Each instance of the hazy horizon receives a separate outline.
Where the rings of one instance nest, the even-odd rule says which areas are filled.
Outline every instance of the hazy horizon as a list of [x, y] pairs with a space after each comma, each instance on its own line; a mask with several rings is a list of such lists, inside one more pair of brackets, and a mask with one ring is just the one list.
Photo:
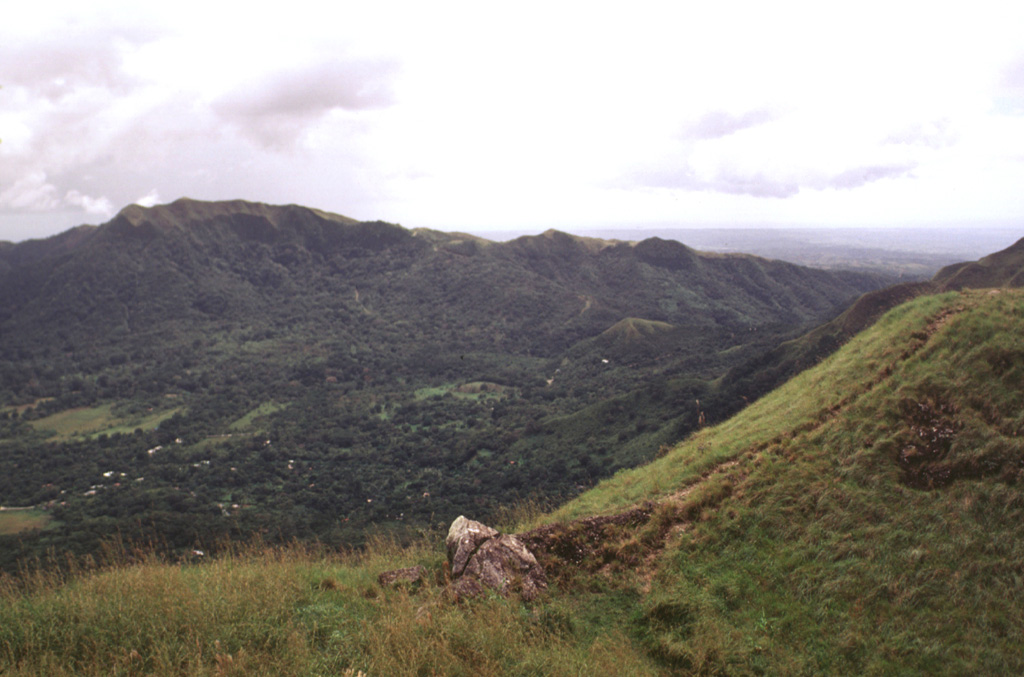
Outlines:
[[[1024, 236], [1024, 228], [992, 226], [925, 226], [892, 228], [880, 227], [816, 227], [807, 225], [789, 226], [774, 224], [757, 227], [743, 226], [676, 226], [661, 224], [636, 224], [617, 227], [599, 227], [551, 228], [539, 226], [525, 228], [498, 230], [483, 228], [438, 228], [441, 232], [462, 233], [497, 242], [505, 242], [524, 236], [535, 236], [552, 229], [578, 236], [621, 241], [638, 241], [653, 237], [678, 241], [696, 250], [720, 253], [744, 253], [816, 267], [835, 268], [868, 266], [880, 270], [903, 271], [911, 275], [928, 277], [942, 266], [952, 263], [978, 259], [1011, 246]], [[94, 226], [103, 224], [78, 224]]]

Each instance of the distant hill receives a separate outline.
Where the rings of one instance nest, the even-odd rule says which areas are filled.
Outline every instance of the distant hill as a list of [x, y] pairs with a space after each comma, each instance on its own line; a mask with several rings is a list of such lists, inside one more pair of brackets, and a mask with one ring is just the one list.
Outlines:
[[714, 252], [745, 253], [820, 268], [871, 271], [899, 274], [905, 282], [928, 279], [945, 266], [979, 258], [1008, 246], [1021, 237], [1021, 230], [1003, 226], [985, 226], [977, 225], [954, 227], [947, 225], [933, 227], [899, 227], [881, 228], [859, 227], [801, 227], [723, 228], [601, 229], [586, 232], [597, 237], [636, 240], [654, 237], [679, 240], [696, 249]]
[[996, 287], [1024, 287], [1024, 240], [1020, 240], [1011, 247], [982, 258], [978, 261], [961, 263], [945, 267], [936, 274], [934, 281], [942, 290], [957, 290], [967, 288]]
[[422, 323], [424, 332], [438, 332], [427, 308], [450, 308], [451, 336], [463, 349], [498, 346], [508, 350], [554, 354], [582, 338], [594, 336], [629, 314], [648, 320], [721, 327], [760, 326], [776, 323], [799, 324], [821, 318], [861, 292], [884, 283], [878, 276], [818, 271], [752, 257], [704, 255], [673, 241], [613, 242], [581, 238], [553, 231], [500, 244], [463, 236], [407, 229], [384, 223], [359, 223], [347, 218], [297, 206], [279, 207], [241, 202], [205, 203], [182, 199], [170, 205], [146, 209], [133, 204], [104, 226], [80, 228], [47, 240], [22, 243], [0, 250], [6, 268], [0, 288], [0, 324], [5, 334], [4, 349], [51, 350], [55, 323], [64, 339], [57, 350], [105, 342], [128, 342], [165, 324], [186, 321], [198, 327], [227, 320], [243, 323], [295, 314], [295, 302], [312, 312], [326, 309], [346, 326], [369, 311], [384, 322]]

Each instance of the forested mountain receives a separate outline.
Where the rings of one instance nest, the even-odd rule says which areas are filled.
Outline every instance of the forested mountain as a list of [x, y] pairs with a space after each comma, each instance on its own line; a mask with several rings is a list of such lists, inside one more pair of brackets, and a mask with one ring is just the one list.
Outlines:
[[410, 230], [384, 223], [359, 223], [306, 208], [181, 200], [160, 208], [129, 207], [105, 226], [80, 228], [48, 240], [23, 243], [0, 251], [5, 266], [0, 293], [5, 352], [20, 350], [32, 355], [87, 352], [101, 346], [169, 345], [175, 339], [165, 334], [244, 327], [275, 335], [297, 335], [296, 322], [331, 332], [357, 348], [387, 325], [412, 332], [414, 338], [443, 341], [454, 352], [479, 350], [554, 355], [630, 316], [669, 323], [680, 328], [745, 330], [817, 320], [860, 293], [881, 283], [878, 277], [844, 273], [834, 274], [751, 257], [703, 255], [673, 241], [613, 242], [575, 237], [554, 231], [501, 244], [466, 236]]
[[45, 545], [87, 548], [115, 529], [131, 537], [158, 534], [175, 548], [259, 529], [281, 537], [316, 536], [331, 542], [357, 542], [370, 525], [385, 529], [442, 520], [472, 504], [479, 514], [519, 498], [569, 496], [616, 470], [642, 462], [692, 429], [737, 410], [753, 395], [715, 382], [721, 375], [838, 313], [858, 295], [886, 284], [876, 275], [822, 271], [748, 256], [703, 254], [674, 241], [617, 242], [577, 237], [554, 231], [505, 243], [378, 222], [362, 222], [304, 207], [183, 200], [149, 209], [131, 205], [102, 227], [83, 226], [50, 239], [0, 246], [0, 402], [5, 406], [0, 454], [0, 504], [44, 507], [48, 530], [20, 536], [24, 553]]

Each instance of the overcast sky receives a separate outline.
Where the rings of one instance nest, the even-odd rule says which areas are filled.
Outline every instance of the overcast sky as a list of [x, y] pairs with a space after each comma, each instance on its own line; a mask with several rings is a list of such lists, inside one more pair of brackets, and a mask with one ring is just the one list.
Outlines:
[[102, 0], [63, 2], [32, 0], [7, 9], [0, 36], [0, 240], [42, 237], [82, 223], [102, 223], [126, 205], [169, 202], [181, 196], [301, 204], [355, 217], [449, 230], [539, 230], [645, 226], [860, 225], [1024, 225], [1024, 2], [659, 2], [601, 3], [515, 2], [254, 2]]

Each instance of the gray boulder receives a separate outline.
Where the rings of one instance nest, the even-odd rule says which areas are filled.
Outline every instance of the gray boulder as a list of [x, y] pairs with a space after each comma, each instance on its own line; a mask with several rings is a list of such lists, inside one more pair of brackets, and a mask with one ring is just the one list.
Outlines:
[[446, 540], [446, 546], [453, 579], [459, 577], [462, 573], [470, 559], [482, 543], [499, 535], [499, 532], [479, 522], [468, 519], [460, 515], [451, 525]]
[[496, 590], [503, 594], [517, 593], [525, 600], [533, 600], [546, 586], [546, 578], [544, 570], [532, 553], [519, 539], [511, 535], [504, 535], [478, 522], [472, 521], [461, 516], [452, 524], [446, 542], [451, 567], [452, 589], [457, 598], [468, 598], [479, 594], [486, 589]]

